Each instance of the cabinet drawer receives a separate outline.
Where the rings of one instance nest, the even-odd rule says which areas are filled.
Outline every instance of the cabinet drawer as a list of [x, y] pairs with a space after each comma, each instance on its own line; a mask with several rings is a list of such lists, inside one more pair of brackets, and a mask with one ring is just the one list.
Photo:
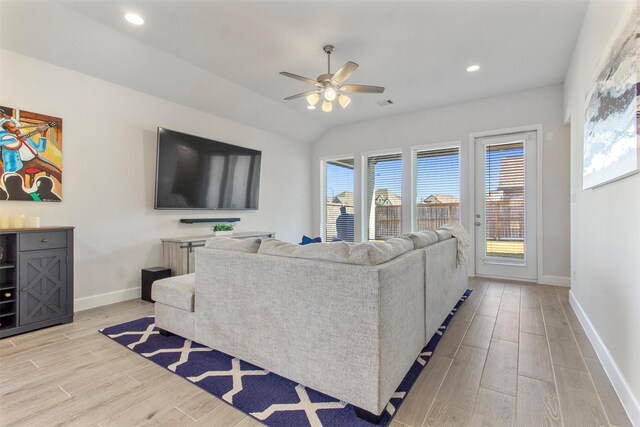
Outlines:
[[64, 248], [67, 246], [66, 235], [68, 234], [64, 231], [48, 231], [46, 232], [20, 233], [19, 236], [20, 243], [19, 245], [20, 251], [25, 251], [49, 249]]

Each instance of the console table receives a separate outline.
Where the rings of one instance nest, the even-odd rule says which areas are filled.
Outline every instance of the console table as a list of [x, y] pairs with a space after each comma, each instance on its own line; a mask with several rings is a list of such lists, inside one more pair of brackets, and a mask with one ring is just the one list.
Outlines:
[[57, 324], [73, 322], [73, 227], [42, 227], [38, 228], [0, 229], [0, 250], [3, 254], [0, 264], [0, 339], [9, 336]]
[[[195, 256], [194, 249], [198, 247], [204, 247], [206, 240], [214, 236], [210, 235], [172, 238], [162, 238], [163, 252], [163, 267], [170, 268], [173, 276], [191, 273], [195, 272]], [[256, 232], [235, 232], [231, 235], [227, 237], [238, 239], [255, 238], [271, 238], [275, 237], [275, 232], [254, 231]]]

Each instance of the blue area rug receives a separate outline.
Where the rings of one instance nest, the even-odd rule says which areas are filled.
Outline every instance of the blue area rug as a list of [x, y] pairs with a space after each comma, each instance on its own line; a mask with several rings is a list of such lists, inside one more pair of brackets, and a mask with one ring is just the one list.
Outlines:
[[[146, 358], [186, 379], [264, 424], [275, 427], [293, 426], [370, 427], [374, 425], [356, 417], [353, 406], [231, 356], [177, 336], [162, 337], [155, 326], [154, 317], [150, 316], [101, 330], [103, 334]], [[384, 427], [388, 425], [421, 372], [428, 362], [453, 316], [471, 293], [468, 289], [415, 361], [391, 399], [378, 426]]]

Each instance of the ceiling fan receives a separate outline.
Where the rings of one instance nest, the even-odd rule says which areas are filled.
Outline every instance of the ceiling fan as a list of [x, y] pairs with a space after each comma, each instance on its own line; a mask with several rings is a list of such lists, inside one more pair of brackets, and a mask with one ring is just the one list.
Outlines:
[[309, 104], [307, 109], [315, 109], [317, 104], [321, 98], [325, 98], [322, 104], [322, 111], [327, 112], [332, 111], [332, 101], [337, 100], [340, 106], [344, 109], [352, 100], [342, 92], [355, 93], [384, 93], [384, 87], [366, 85], [344, 84], [344, 83], [358, 67], [359, 65], [351, 61], [349, 61], [333, 74], [331, 74], [330, 67], [330, 55], [335, 48], [331, 45], [326, 45], [322, 48], [327, 55], [328, 66], [326, 74], [319, 75], [316, 80], [287, 72], [280, 72], [281, 75], [305, 82], [314, 85], [315, 89], [284, 98], [284, 100], [290, 100], [305, 97]]

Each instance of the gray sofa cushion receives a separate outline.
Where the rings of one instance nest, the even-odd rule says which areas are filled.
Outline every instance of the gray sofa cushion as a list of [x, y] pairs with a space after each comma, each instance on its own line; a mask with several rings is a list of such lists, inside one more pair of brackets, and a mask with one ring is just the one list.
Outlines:
[[452, 235], [450, 231], [443, 229], [439, 229], [435, 231], [438, 237], [438, 241], [441, 241], [449, 239], [453, 236]]
[[194, 299], [195, 273], [184, 275], [171, 277], [155, 281], [152, 286], [152, 299], [157, 302], [190, 312], [194, 312]]
[[239, 239], [222, 237], [212, 237], [206, 241], [205, 246], [207, 248], [248, 253], [257, 253], [261, 240], [258, 238]]
[[420, 249], [431, 245], [438, 242], [439, 240], [437, 233], [431, 229], [418, 232], [407, 233], [406, 237], [410, 238], [413, 242], [415, 249]]
[[258, 251], [259, 254], [325, 261], [345, 264], [364, 265], [368, 266], [382, 264], [414, 249], [414, 243], [407, 237], [400, 237], [381, 242], [373, 242], [355, 243], [339, 242], [321, 243], [303, 246], [274, 239], [263, 239]]

